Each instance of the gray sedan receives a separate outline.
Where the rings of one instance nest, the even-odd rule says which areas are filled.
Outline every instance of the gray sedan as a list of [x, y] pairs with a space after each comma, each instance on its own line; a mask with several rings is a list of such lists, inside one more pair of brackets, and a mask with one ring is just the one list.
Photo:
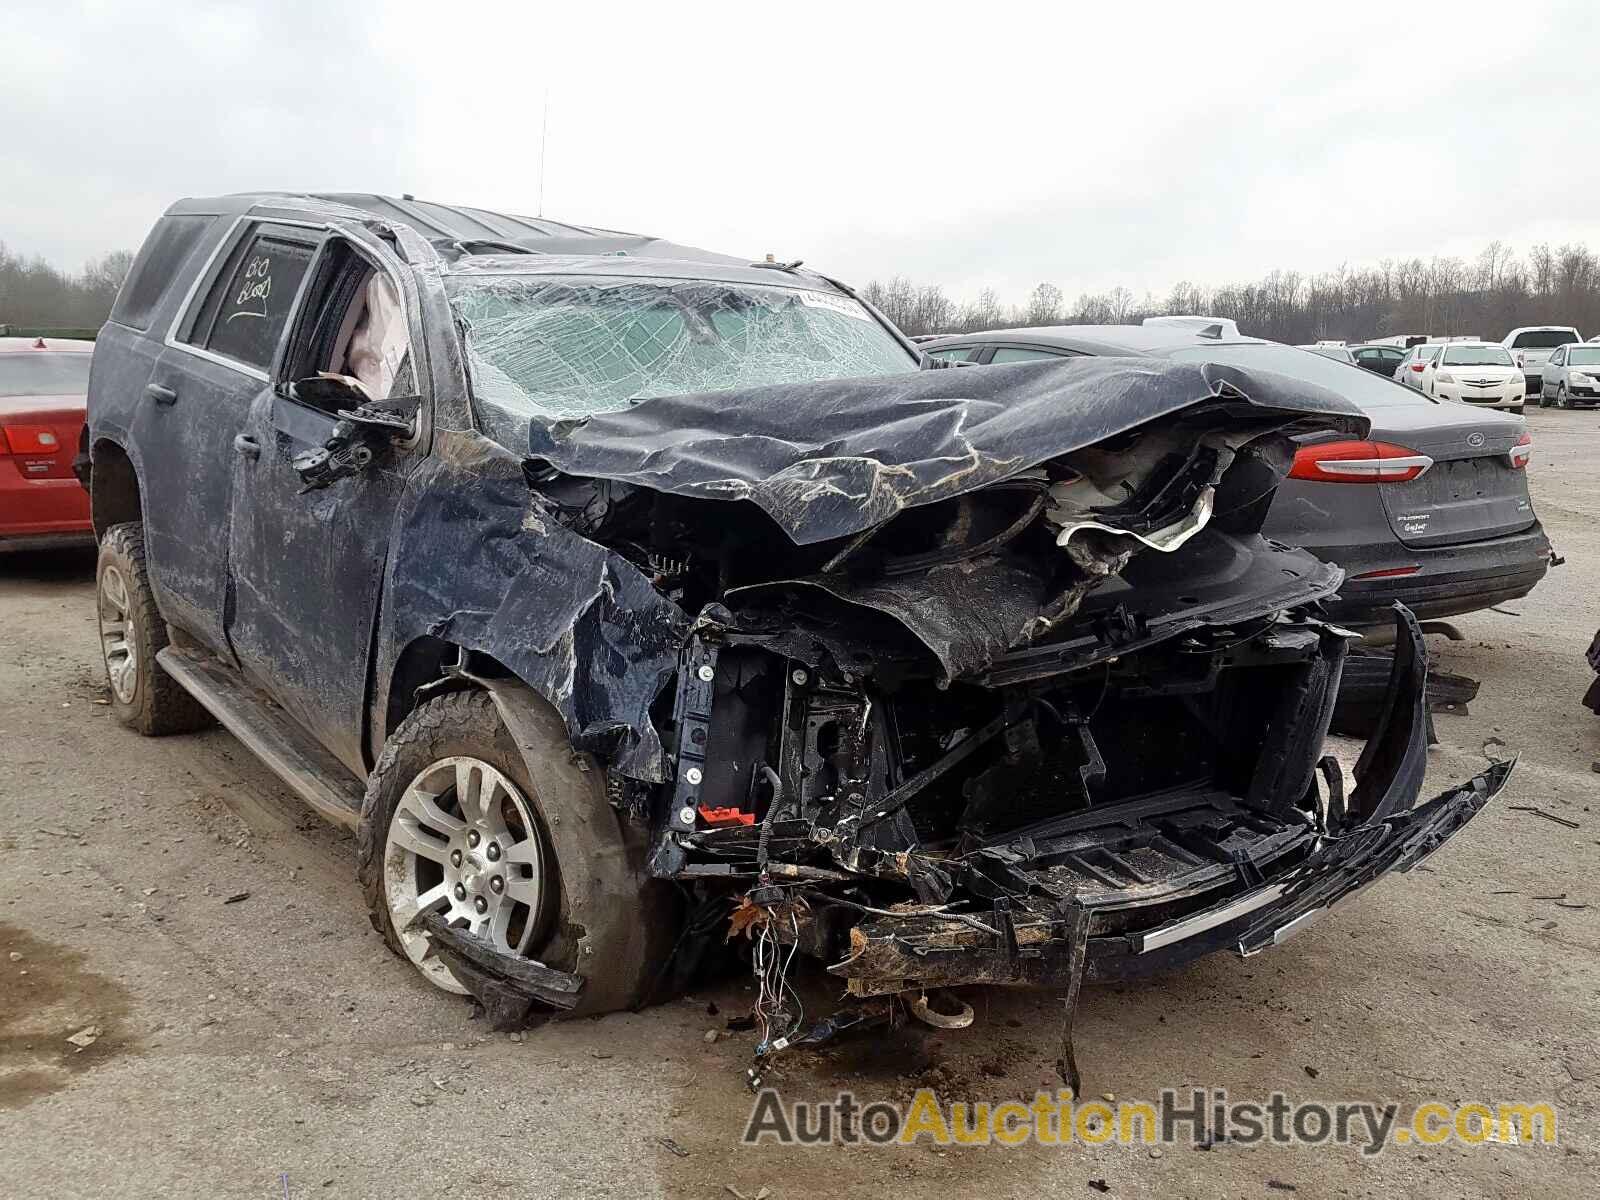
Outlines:
[[1253, 338], [1216, 336], [1156, 325], [1106, 325], [1021, 329], [942, 337], [919, 346], [930, 357], [976, 365], [1084, 355], [1139, 356], [1210, 362], [1275, 372], [1331, 389], [1360, 405], [1373, 422], [1367, 441], [1317, 439], [1298, 448], [1289, 476], [1275, 494], [1263, 531], [1282, 542], [1306, 548], [1348, 573], [1337, 600], [1327, 605], [1335, 619], [1354, 626], [1388, 624], [1392, 602], [1401, 601], [1426, 620], [1483, 609], [1527, 594], [1548, 570], [1551, 548], [1531, 505], [1524, 469], [1531, 455], [1531, 438], [1522, 418], [1431, 398], [1366, 371], [1298, 348]]
[[1600, 344], [1570, 344], [1557, 347], [1543, 368], [1541, 390], [1537, 401], [1541, 407], [1553, 404], [1555, 408], [1590, 407], [1600, 403]]

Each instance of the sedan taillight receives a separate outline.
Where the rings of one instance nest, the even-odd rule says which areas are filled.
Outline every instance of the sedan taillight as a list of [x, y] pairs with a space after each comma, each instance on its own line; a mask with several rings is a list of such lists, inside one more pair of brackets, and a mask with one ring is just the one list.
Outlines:
[[1531, 433], [1524, 433], [1510, 452], [1509, 458], [1512, 469], [1522, 469], [1526, 467], [1531, 459], [1532, 447]]
[[1368, 441], [1338, 441], [1303, 447], [1296, 454], [1288, 477], [1302, 480], [1351, 483], [1407, 482], [1419, 477], [1433, 465], [1432, 458], [1405, 447], [1388, 443]]
[[1424, 370], [1425, 364], [1420, 362], [1417, 362], [1410, 364], [1410, 368], [1413, 372], [1420, 373]]
[[15, 455], [35, 454], [52, 455], [60, 449], [59, 439], [53, 431], [44, 425], [18, 425], [0, 426], [0, 454], [11, 453]]

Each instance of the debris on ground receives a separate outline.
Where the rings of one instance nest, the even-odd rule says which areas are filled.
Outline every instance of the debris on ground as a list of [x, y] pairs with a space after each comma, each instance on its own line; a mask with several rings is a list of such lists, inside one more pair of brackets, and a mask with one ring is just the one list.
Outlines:
[[242, 891], [231, 894], [223, 900], [222, 904], [233, 904], [242, 902], [248, 899], [251, 894], [249, 891]]
[[1095, 1191], [1103, 1193], [1109, 1193], [1112, 1189], [1105, 1179], [1089, 1179], [1088, 1186]]
[[[1347, 656], [1341, 677], [1330, 730], [1343, 736], [1370, 737], [1383, 718], [1385, 700], [1394, 666], [1393, 650], [1354, 647]], [[1479, 681], [1468, 676], [1441, 671], [1430, 664], [1425, 687], [1426, 704], [1429, 715], [1427, 735], [1430, 746], [1437, 743], [1430, 716], [1436, 713], [1469, 714], [1469, 702], [1476, 698], [1480, 688]]]
[[670, 1137], [661, 1136], [656, 1139], [659, 1145], [666, 1149], [676, 1156], [682, 1158], [690, 1157], [690, 1152]]
[[1526, 812], [1539, 816], [1568, 828], [1576, 830], [1581, 828], [1580, 824], [1531, 805], [1507, 805], [1508, 810]]
[[96, 1042], [103, 1032], [101, 1026], [97, 1024], [91, 1024], [80, 1029], [66, 1038], [65, 1040], [77, 1048], [75, 1052], [80, 1053]]

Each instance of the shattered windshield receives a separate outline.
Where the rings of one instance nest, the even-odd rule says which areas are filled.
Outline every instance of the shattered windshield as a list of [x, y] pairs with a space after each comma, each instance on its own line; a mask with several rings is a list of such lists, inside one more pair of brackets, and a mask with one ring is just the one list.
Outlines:
[[452, 307], [466, 331], [466, 347], [477, 408], [489, 434], [504, 443], [525, 444], [527, 420], [570, 418], [618, 409], [650, 397], [737, 389], [771, 384], [911, 372], [920, 365], [862, 305], [838, 293], [700, 280], [539, 276], [458, 277], [451, 280]]

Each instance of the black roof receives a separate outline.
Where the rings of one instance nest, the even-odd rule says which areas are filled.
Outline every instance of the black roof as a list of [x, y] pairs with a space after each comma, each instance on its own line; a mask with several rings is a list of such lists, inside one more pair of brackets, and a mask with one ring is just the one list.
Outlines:
[[495, 251], [497, 244], [512, 254], [521, 249], [543, 254], [581, 256], [624, 255], [726, 265], [748, 265], [748, 260], [670, 242], [655, 237], [452, 204], [367, 193], [317, 193], [282, 191], [265, 191], [180, 200], [168, 212], [238, 215], [258, 209], [301, 212], [308, 216], [374, 217], [392, 224], [409, 226], [447, 257]]

